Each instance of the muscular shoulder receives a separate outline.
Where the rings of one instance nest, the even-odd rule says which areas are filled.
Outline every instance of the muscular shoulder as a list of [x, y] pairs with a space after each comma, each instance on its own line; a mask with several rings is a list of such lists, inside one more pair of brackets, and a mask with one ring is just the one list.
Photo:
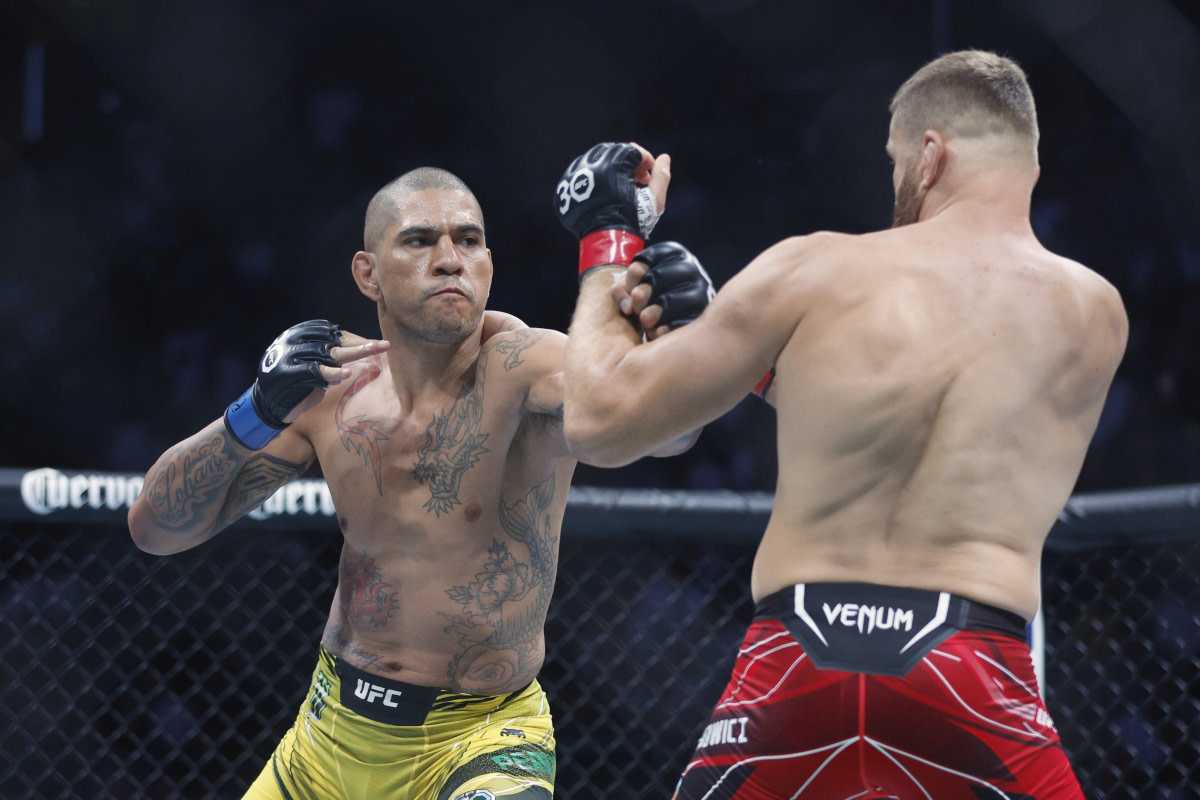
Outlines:
[[1096, 338], [1103, 336], [1116, 352], [1118, 357], [1123, 353], [1128, 335], [1128, 320], [1123, 301], [1117, 288], [1098, 273], [1079, 263], [1059, 257], [1066, 265], [1073, 279], [1071, 283], [1075, 288], [1075, 293], [1081, 302], [1087, 330]]
[[561, 370], [563, 353], [565, 352], [566, 334], [550, 329], [523, 327], [497, 332], [484, 343], [481, 352], [481, 360], [486, 360], [488, 372], [499, 370], [507, 374], [515, 373], [531, 377], [547, 370]]
[[[729, 281], [720, 294], [741, 302], [743, 313], [753, 318], [776, 316], [775, 312], [784, 317], [803, 315], [805, 307], [821, 292], [828, 291], [839, 281], [844, 281], [851, 265], [866, 260], [861, 256], [862, 246], [857, 236], [822, 231], [802, 236], [789, 237], [763, 251]], [[769, 324], [779, 326], [778, 319]]]
[[848, 256], [861, 238], [853, 235], [826, 231], [819, 231], [810, 234], [789, 237], [768, 248], [753, 261], [751, 265], [762, 270], [776, 269], [790, 271], [809, 265], [819, 264], [824, 259]]
[[481, 340], [486, 343], [495, 334], [529, 327], [526, 323], [514, 315], [494, 310], [488, 308], [485, 312], [482, 324], [483, 328]]
[[479, 375], [488, 391], [494, 386], [522, 395], [524, 409], [531, 413], [544, 413], [560, 416], [563, 399], [562, 377], [567, 337], [562, 332], [540, 328], [521, 328], [498, 333], [485, 342], [480, 358]]

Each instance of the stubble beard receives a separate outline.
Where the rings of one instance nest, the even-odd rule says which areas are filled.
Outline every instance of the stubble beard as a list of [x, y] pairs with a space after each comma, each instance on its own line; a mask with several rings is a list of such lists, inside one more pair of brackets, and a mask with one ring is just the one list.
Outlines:
[[458, 344], [468, 338], [478, 328], [482, 320], [482, 310], [455, 318], [449, 318], [439, 315], [425, 315], [420, 324], [422, 336], [428, 341], [443, 344]]
[[919, 191], [916, 178], [910, 170], [902, 176], [900, 185], [897, 191], [893, 212], [893, 228], [901, 227], [918, 221], [924, 197]]
[[381, 331], [386, 335], [387, 329], [394, 328], [400, 336], [439, 345], [457, 345], [471, 336], [482, 323], [483, 309], [474, 310], [464, 315], [450, 315], [443, 313], [436, 313], [420, 304], [406, 306], [403, 312], [397, 307], [380, 306]]

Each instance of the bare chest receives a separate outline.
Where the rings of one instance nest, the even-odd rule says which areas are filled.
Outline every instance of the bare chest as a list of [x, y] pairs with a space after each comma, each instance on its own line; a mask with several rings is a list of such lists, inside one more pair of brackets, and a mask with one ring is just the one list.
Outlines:
[[393, 514], [432, 513], [435, 519], [459, 509], [471, 500], [463, 494], [491, 494], [517, 426], [514, 414], [503, 414], [469, 387], [444, 404], [403, 409], [396, 403], [348, 399], [334, 408], [314, 439], [321, 465], [343, 517], [376, 506], [385, 506]]

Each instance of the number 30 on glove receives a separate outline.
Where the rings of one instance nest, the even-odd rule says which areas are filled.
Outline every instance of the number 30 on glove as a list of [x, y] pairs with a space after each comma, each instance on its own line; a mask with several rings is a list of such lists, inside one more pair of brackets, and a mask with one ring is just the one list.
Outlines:
[[636, 183], [635, 174], [642, 162], [642, 152], [632, 145], [624, 143], [600, 143], [570, 163], [556, 189], [557, 208], [560, 220], [566, 229], [574, 234], [580, 243], [579, 276], [595, 267], [610, 265], [628, 266], [643, 247], [659, 217], [656, 201], [649, 187]]

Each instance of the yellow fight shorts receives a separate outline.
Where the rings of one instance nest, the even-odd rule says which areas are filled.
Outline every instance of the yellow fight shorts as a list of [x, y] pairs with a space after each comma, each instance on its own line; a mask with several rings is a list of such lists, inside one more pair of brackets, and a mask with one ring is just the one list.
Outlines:
[[393, 681], [350, 667], [322, 648], [309, 695], [298, 717], [242, 800], [366, 800], [373, 797], [394, 800], [551, 800], [556, 766], [554, 731], [546, 695], [536, 681], [515, 693], [493, 696], [475, 696]]

